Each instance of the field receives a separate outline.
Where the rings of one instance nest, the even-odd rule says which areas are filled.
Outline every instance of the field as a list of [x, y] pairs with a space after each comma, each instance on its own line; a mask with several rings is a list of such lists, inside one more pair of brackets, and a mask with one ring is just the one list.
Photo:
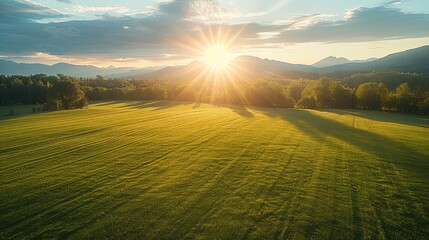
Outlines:
[[429, 239], [429, 117], [366, 111], [344, 110], [319, 111], [309, 110], [231, 107], [162, 102], [93, 103], [88, 109], [0, 117], [0, 239], [52, 238], [93, 239], [275, 239]]
[[[2, 116], [3, 117], [14, 115], [23, 115], [33, 113], [33, 108], [37, 109], [37, 107], [41, 108], [41, 105], [16, 105], [12, 106], [0, 106], [0, 121], [2, 120]], [[11, 110], [13, 111], [11, 115]]]

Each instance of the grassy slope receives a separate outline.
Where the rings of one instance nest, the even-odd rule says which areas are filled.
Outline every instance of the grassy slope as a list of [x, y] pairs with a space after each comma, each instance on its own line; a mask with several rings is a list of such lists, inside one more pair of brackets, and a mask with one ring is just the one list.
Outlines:
[[[20, 115], [24, 115], [28, 114], [33, 113], [33, 107], [35, 108], [38, 106], [36, 105], [13, 105], [11, 106], [0, 106], [0, 119], [1, 121], [2, 117], [6, 117], [10, 116], [10, 110], [13, 110], [14, 112], [14, 116]], [[42, 107], [40, 104], [39, 107]], [[12, 115], [11, 117], [13, 117]]]
[[429, 118], [376, 112], [352, 111], [326, 111], [232, 108], [156, 102], [136, 103], [98, 104], [84, 110], [54, 112], [0, 119], [0, 238], [54, 237], [91, 238], [228, 238], [295, 238], [340, 239], [363, 238], [417, 239], [429, 237]]

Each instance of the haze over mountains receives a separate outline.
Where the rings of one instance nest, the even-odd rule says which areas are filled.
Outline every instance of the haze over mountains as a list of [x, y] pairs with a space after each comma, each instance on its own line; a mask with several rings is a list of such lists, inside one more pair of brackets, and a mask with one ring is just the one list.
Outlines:
[[344, 64], [322, 68], [320, 70], [324, 72], [341, 71], [391, 71], [412, 72], [424, 74], [429, 76], [429, 46], [424, 46], [419, 48], [407, 50], [402, 52], [391, 54], [383, 58], [373, 61], [369, 62], [357, 63], [352, 63]]
[[358, 63], [371, 62], [377, 60], [377, 58], [372, 58], [364, 60], [354, 60], [352, 61], [346, 58], [340, 57], [330, 56], [328, 57], [323, 59], [312, 65], [313, 66], [319, 68], [334, 66], [343, 64], [352, 63]]
[[[429, 46], [425, 46], [419, 48], [389, 55], [383, 58], [371, 61], [356, 62], [352, 62], [325, 67], [317, 67], [308, 65], [292, 64], [273, 60], [263, 59], [251, 56], [241, 56], [234, 59], [230, 64], [233, 70], [231, 76], [244, 78], [249, 77], [259, 77], [275, 79], [284, 78], [284, 73], [289, 71], [306, 72], [315, 72], [326, 73], [340, 71], [362, 72], [375, 71], [391, 71], [414, 72], [429, 75]], [[142, 75], [141, 77], [147, 79], [171, 80], [188, 79], [198, 77], [204, 78], [208, 73], [206, 64], [203, 62], [194, 62], [188, 65], [164, 68], [157, 71]], [[345, 60], [335, 58], [341, 62]]]
[[[351, 61], [345, 58], [329, 57], [322, 60], [312, 65], [294, 64], [249, 56], [240, 56], [232, 60], [230, 67], [234, 69], [231, 76], [240, 77], [260, 77], [281, 78], [283, 73], [289, 71], [312, 72], [323, 72], [321, 73], [340, 71], [391, 71], [414, 72], [429, 75], [429, 46], [422, 47], [392, 54], [380, 59], [371, 59], [360, 61]], [[112, 67], [104, 68], [100, 68], [89, 65], [75, 65], [64, 63], [60, 63], [52, 65], [15, 63], [11, 61], [0, 60], [0, 74], [9, 75], [17, 74], [24, 75], [43, 73], [50, 75], [54, 75], [59, 73], [72, 76], [88, 78], [100, 75], [107, 77], [139, 77], [147, 79], [164, 79], [162, 80], [202, 77], [207, 71], [207, 63], [196, 61], [187, 65], [167, 67], [129, 68], [125, 67], [119, 68]]]
[[76, 65], [65, 63], [59, 63], [52, 65], [39, 64], [19, 63], [14, 62], [0, 59], [0, 74], [9, 75], [28, 75], [42, 73], [49, 75], [53, 75], [60, 74], [68, 75], [76, 77], [91, 78], [100, 75], [107, 77], [128, 77], [135, 76], [158, 70], [161, 68], [159, 67], [135, 68], [128, 67], [124, 67], [118, 68], [114, 67], [100, 68], [95, 66], [89, 65]]

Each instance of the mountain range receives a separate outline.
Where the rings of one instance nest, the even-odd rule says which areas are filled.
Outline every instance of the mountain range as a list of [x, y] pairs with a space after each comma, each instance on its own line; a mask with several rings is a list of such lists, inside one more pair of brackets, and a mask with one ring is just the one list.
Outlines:
[[[429, 46], [422, 47], [392, 54], [379, 59], [371, 59], [360, 61], [351, 61], [345, 58], [328, 57], [312, 65], [294, 64], [273, 60], [259, 58], [251, 56], [240, 56], [232, 60], [229, 66], [234, 70], [230, 73], [241, 77], [260, 77], [278, 79], [283, 77], [285, 72], [291, 71], [304, 72], [314, 72], [325, 73], [343, 71], [358, 72], [381, 71], [390, 71], [413, 72], [423, 74], [429, 76]], [[192, 79], [198, 76], [202, 77], [206, 74], [209, 74], [207, 63], [199, 61], [195, 61], [187, 65], [178, 66], [137, 68], [130, 68], [126, 67], [118, 68], [113, 67], [101, 68], [89, 65], [75, 65], [64, 63], [60, 63], [52, 65], [36, 64], [16, 63], [12, 61], [0, 60], [0, 74], [9, 75], [17, 74], [24, 75], [43, 73], [50, 75], [54, 75], [59, 73], [72, 76], [88, 78], [100, 75], [107, 77], [135, 77], [147, 79], [160, 79], [164, 80], [173, 79]]]
[[353, 61], [346, 58], [340, 57], [330, 56], [328, 57], [323, 59], [312, 65], [313, 66], [319, 68], [327, 67], [345, 64], [352, 63], [360, 63], [371, 62], [377, 60], [377, 58], [372, 58], [364, 60], [353, 60]]
[[344, 71], [391, 71], [412, 72], [424, 74], [429, 76], [429, 46], [424, 46], [419, 48], [407, 50], [402, 52], [391, 54], [383, 58], [378, 59], [370, 62], [356, 63], [350, 63], [326, 67], [319, 69], [323, 72]]
[[[371, 59], [363, 61], [350, 62], [337, 58], [331, 58], [325, 59], [325, 63], [321, 62], [323, 65], [328, 64], [328, 61], [346, 62], [346, 63], [323, 67], [319, 67], [307, 65], [293, 64], [272, 60], [259, 58], [251, 56], [240, 56], [232, 60], [230, 64], [233, 73], [233, 77], [249, 78], [281, 79], [285, 77], [285, 73], [290, 72], [304, 72], [325, 73], [346, 71], [347, 72], [361, 72], [384, 71], [393, 71], [412, 72], [429, 75], [429, 46], [426, 46], [389, 55], [383, 58], [377, 59]], [[204, 70], [209, 68], [205, 62], [194, 62], [188, 65], [163, 68], [157, 71], [141, 75], [140, 77], [146, 79], [172, 80], [189, 79], [193, 79], [197, 77], [204, 78], [210, 73]]]
[[77, 77], [90, 78], [94, 77], [98, 75], [109, 77], [129, 77], [139, 75], [158, 70], [161, 68], [159, 67], [135, 68], [127, 67], [123, 67], [119, 68], [113, 67], [100, 68], [95, 66], [89, 65], [76, 65], [65, 63], [58, 63], [53, 65], [37, 64], [22, 63], [18, 63], [11, 61], [4, 60], [0, 60], [0, 74], [7, 75], [28, 75], [42, 73], [49, 75], [63, 74]]

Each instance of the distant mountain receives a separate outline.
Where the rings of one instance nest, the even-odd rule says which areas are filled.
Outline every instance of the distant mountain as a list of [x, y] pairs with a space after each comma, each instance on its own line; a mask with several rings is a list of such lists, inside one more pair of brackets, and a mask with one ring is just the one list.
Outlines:
[[[380, 59], [371, 59], [359, 61], [351, 61], [345, 58], [329, 57], [322, 60], [312, 66], [299, 64], [294, 64], [249, 56], [240, 56], [232, 60], [229, 66], [232, 76], [243, 78], [251, 78], [282, 79], [286, 77], [285, 73], [298, 72], [316, 73], [316, 74], [342, 71], [351, 72], [386, 71], [391, 71], [412, 72], [429, 75], [429, 46], [422, 47], [393, 54]], [[60, 73], [77, 77], [94, 77], [98, 75], [109, 77], [132, 77], [150, 79], [170, 80], [203, 78], [212, 77], [207, 63], [199, 61], [193, 62], [187, 65], [169, 67], [127, 68], [117, 68], [113, 67], [101, 68], [89, 65], [75, 65], [64, 63], [60, 63], [52, 65], [15, 63], [11, 61], [0, 60], [0, 74], [10, 75], [15, 74], [28, 75], [42, 73], [53, 75]]]
[[280, 76], [286, 71], [316, 71], [317, 68], [308, 65], [298, 64], [294, 64], [273, 60], [265, 59], [261, 59], [256, 57], [250, 56], [239, 56], [232, 61], [232, 66], [237, 66], [243, 70], [257, 75], [276, 76]]
[[371, 62], [355, 63], [350, 63], [328, 67], [319, 69], [323, 72], [346, 71], [391, 71], [412, 72], [424, 74], [429, 76], [429, 46], [424, 46], [419, 48], [408, 50], [401, 52], [392, 54], [380, 59], [375, 60]]
[[332, 56], [325, 58], [312, 65], [313, 66], [319, 68], [329, 67], [334, 66], [351, 63], [362, 63], [371, 62], [377, 60], [377, 58], [371, 58], [364, 60], [354, 60], [352, 61], [346, 58], [340, 57], [339, 58]]
[[372, 62], [379, 59], [380, 58], [368, 58], [370, 59], [360, 60], [354, 60], [351, 62], [356, 63], [363, 63]]
[[313, 66], [319, 68], [332, 66], [349, 63], [353, 62], [347, 59], [342, 57], [338, 58], [333, 56], [329, 56], [329, 57], [323, 59], [312, 65]]
[[[256, 78], [277, 79], [282, 78], [282, 74], [286, 71], [315, 71], [318, 69], [312, 66], [297, 64], [293, 64], [272, 60], [259, 58], [251, 56], [239, 56], [231, 61], [229, 65], [231, 76], [237, 78], [237, 77], [244, 78]], [[153, 72], [139, 76], [146, 79], [171, 80], [190, 79], [201, 78], [205, 78], [212, 74], [209, 67], [206, 62], [196, 61], [186, 65], [182, 66], [166, 67], [154, 72]]]
[[[380, 59], [373, 58], [365, 60], [351, 61], [347, 59], [343, 58], [330, 57], [326, 58], [312, 66], [307, 65], [295, 64], [266, 59], [263, 59], [251, 56], [240, 56], [232, 60], [229, 65], [234, 77], [247, 78], [284, 79], [287, 72], [313, 72], [326, 73], [340, 71], [362, 72], [375, 71], [393, 71], [414, 72], [429, 75], [429, 46], [423, 47], [398, 53], [392, 54]], [[147, 79], [172, 80], [184, 79], [207, 78], [210, 73], [209, 68], [205, 62], [196, 61], [188, 65], [171, 67], [167, 67], [153, 72], [141, 75], [139, 77]], [[336, 65], [325, 67], [315, 67], [318, 66], [330, 65], [332, 64]]]
[[75, 65], [64, 63], [60, 63], [52, 65], [37, 64], [17, 63], [12, 61], [0, 60], [0, 74], [9, 75], [29, 75], [33, 74], [44, 73], [50, 75], [55, 75], [59, 73], [76, 77], [80, 77], [89, 78], [97, 76], [95, 75], [100, 75], [108, 77], [128, 77], [146, 73], [157, 70], [160, 68], [142, 68], [140, 69], [128, 67], [116, 68], [111, 66], [106, 68], [100, 68], [90, 65]]
[[139, 76], [140, 75], [150, 73], [158, 70], [162, 68], [163, 67], [148, 67], [144, 68], [132, 69], [126, 72], [117, 72], [110, 74], [106, 74], [105, 77], [112, 78], [131, 77]]

